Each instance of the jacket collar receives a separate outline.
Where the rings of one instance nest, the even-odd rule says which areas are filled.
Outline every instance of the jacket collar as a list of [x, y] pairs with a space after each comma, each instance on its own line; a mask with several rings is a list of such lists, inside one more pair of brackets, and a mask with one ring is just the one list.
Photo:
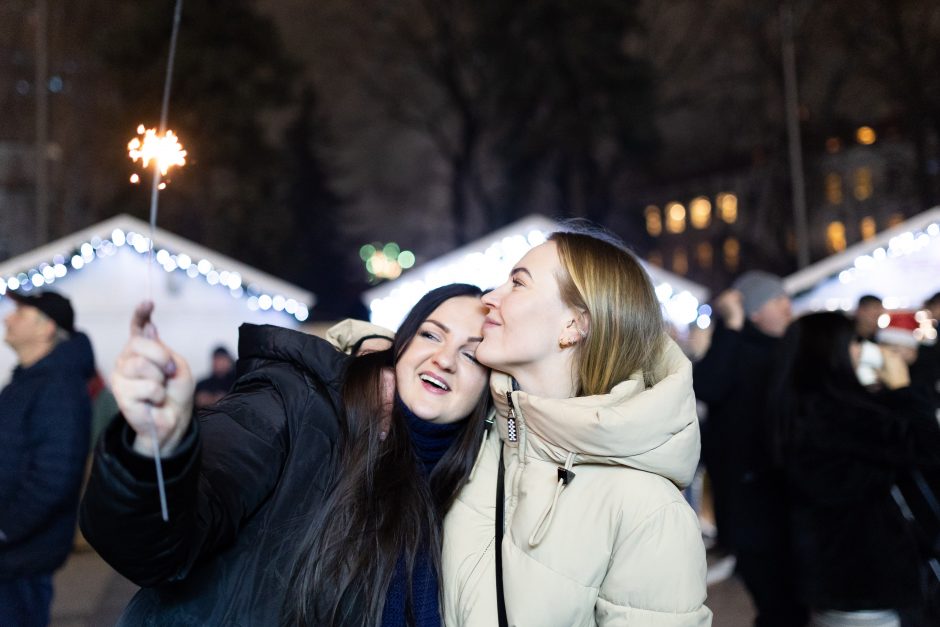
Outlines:
[[507, 439], [508, 391], [512, 399], [519, 436], [519, 446], [526, 448], [524, 454], [564, 465], [571, 453], [575, 453], [575, 463], [585, 463], [626, 466], [658, 474], [683, 487], [690, 483], [698, 462], [700, 449], [699, 428], [692, 385], [692, 365], [672, 339], [666, 339], [658, 371], [664, 373], [663, 378], [652, 388], [644, 388], [642, 373], [638, 372], [614, 387], [609, 394], [563, 399], [548, 399], [513, 390], [511, 377], [503, 373], [494, 372], [489, 379], [497, 414], [496, 426], [503, 441]]

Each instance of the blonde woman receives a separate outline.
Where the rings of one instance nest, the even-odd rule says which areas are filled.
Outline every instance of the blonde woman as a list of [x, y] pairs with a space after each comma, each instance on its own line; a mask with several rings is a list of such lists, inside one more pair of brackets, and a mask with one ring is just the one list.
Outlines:
[[712, 613], [705, 606], [705, 555], [697, 519], [679, 491], [690, 482], [699, 457], [699, 431], [695, 412], [690, 363], [664, 333], [660, 307], [647, 274], [632, 255], [606, 237], [584, 233], [554, 233], [545, 244], [533, 248], [513, 269], [506, 283], [482, 297], [488, 311], [476, 359], [494, 369], [489, 385], [496, 405], [495, 426], [486, 437], [471, 478], [446, 517], [443, 561], [444, 619], [448, 626], [490, 627], [501, 624], [546, 627], [617, 625], [709, 626]]

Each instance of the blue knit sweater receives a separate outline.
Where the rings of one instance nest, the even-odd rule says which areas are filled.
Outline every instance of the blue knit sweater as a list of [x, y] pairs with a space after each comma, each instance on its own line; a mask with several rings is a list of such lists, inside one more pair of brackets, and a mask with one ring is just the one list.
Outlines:
[[[405, 417], [417, 460], [428, 478], [435, 467], [462, 430], [462, 422], [442, 425], [431, 423], [418, 417], [396, 397], [396, 401]], [[425, 549], [417, 555], [412, 578], [412, 605], [415, 622], [413, 627], [440, 627], [441, 623], [437, 580], [430, 557]], [[382, 619], [382, 627], [404, 627], [406, 611], [406, 588], [404, 560], [399, 558], [394, 576], [390, 584]]]

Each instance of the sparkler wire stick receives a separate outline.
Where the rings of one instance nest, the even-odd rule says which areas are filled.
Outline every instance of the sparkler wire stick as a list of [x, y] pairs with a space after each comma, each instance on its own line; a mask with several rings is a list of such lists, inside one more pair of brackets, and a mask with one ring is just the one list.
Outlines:
[[[176, 0], [162, 102], [159, 132], [160, 136], [165, 135], [166, 129], [171, 83], [183, 0]], [[150, 228], [148, 270], [148, 286], [149, 300], [153, 300], [152, 274], [154, 238], [157, 218], [159, 185], [161, 176], [159, 162], [155, 158], [150, 207]], [[168, 522], [168, 511], [165, 486], [163, 476], [159, 442], [157, 436], [157, 431], [151, 408], [150, 428], [161, 509], [162, 519]]]

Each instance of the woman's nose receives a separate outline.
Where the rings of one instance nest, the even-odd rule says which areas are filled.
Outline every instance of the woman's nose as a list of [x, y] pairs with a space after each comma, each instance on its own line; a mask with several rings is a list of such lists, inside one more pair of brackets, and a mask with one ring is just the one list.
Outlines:
[[433, 359], [434, 364], [443, 370], [449, 372], [453, 371], [456, 358], [454, 349], [450, 348], [445, 345], [440, 347], [438, 351], [434, 354]]
[[489, 309], [497, 309], [501, 300], [502, 293], [508, 282], [507, 282], [481, 296], [482, 303]]

